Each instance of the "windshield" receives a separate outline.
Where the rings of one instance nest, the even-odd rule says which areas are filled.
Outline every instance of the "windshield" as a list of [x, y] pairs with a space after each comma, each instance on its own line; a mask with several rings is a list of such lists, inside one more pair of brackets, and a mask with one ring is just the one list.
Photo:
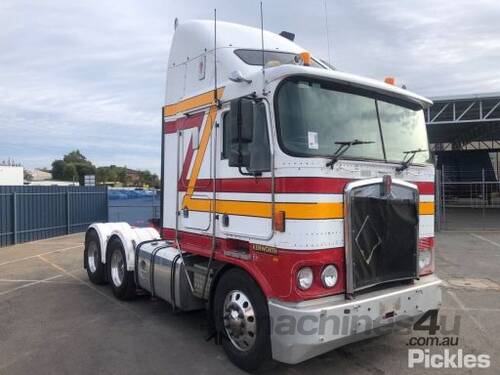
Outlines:
[[[277, 107], [278, 131], [281, 145], [285, 152], [295, 156], [332, 156], [339, 146], [335, 142], [347, 142], [357, 140], [374, 143], [358, 145], [350, 148], [343, 157], [375, 159], [400, 162], [405, 156], [404, 152], [420, 149], [427, 150], [428, 144], [423, 109], [404, 107], [409, 104], [388, 102], [392, 99], [369, 92], [325, 82], [301, 78], [287, 80], [282, 83], [277, 94]], [[429, 152], [418, 152], [412, 162], [417, 163], [428, 162]]]

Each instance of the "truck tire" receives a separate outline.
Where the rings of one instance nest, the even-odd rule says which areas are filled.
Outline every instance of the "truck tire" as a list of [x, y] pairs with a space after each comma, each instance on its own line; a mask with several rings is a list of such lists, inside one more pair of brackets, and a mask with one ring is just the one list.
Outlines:
[[234, 268], [222, 275], [220, 280], [216, 287], [214, 299], [214, 316], [216, 329], [222, 338], [222, 345], [229, 359], [240, 368], [247, 371], [254, 371], [271, 359], [270, 324], [267, 302], [258, 285], [247, 273], [240, 269]]
[[127, 271], [127, 266], [125, 252], [121, 240], [118, 238], [112, 238], [108, 246], [108, 252], [109, 256], [108, 261], [108, 279], [111, 285], [112, 291], [115, 297], [121, 300], [129, 300], [135, 296], [136, 288], [133, 271]]
[[105, 266], [100, 259], [102, 259], [101, 254], [102, 254], [100, 244], [99, 237], [97, 233], [93, 228], [87, 232], [85, 240], [84, 259], [85, 265], [89, 280], [93, 283], [99, 285], [106, 283], [105, 270]]

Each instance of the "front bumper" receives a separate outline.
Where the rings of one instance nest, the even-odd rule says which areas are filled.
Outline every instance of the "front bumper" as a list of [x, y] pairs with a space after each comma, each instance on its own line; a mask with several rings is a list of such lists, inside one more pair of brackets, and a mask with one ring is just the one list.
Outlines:
[[383, 334], [402, 328], [410, 328], [413, 322], [428, 310], [437, 309], [441, 306], [441, 280], [433, 275], [423, 277], [411, 285], [400, 286], [364, 294], [352, 300], [345, 300], [344, 295], [323, 298], [296, 303], [288, 303], [276, 300], [270, 300], [268, 304], [271, 321], [271, 338], [273, 358], [278, 361], [291, 364], [295, 364], [347, 344]]

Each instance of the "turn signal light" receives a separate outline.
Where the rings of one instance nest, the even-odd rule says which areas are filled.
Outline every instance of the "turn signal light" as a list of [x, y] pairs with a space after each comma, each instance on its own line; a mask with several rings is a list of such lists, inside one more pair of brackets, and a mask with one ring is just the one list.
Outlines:
[[279, 232], [285, 232], [285, 222], [286, 218], [285, 215], [285, 211], [276, 211], [274, 215], [274, 230], [278, 231]]
[[418, 242], [418, 249], [419, 257], [418, 261], [419, 265], [419, 275], [422, 276], [434, 273], [434, 237], [429, 237], [427, 238], [420, 238]]

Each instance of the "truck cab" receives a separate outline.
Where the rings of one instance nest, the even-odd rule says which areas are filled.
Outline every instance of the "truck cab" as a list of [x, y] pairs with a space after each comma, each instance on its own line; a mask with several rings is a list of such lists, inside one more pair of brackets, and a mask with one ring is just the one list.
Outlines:
[[162, 113], [162, 208], [160, 230], [130, 228], [125, 224], [93, 224], [87, 233], [84, 262], [91, 280], [110, 283], [117, 297], [128, 298], [139, 287], [183, 310], [207, 308], [215, 332], [232, 362], [245, 369], [256, 369], [266, 358], [294, 364], [354, 341], [380, 334], [380, 329], [395, 323], [406, 324], [441, 305], [440, 281], [434, 274], [434, 167], [430, 159], [423, 111], [432, 102], [397, 86], [337, 71], [284, 36], [241, 25], [209, 21], [187, 21], [176, 26], [168, 63], [166, 97]]

